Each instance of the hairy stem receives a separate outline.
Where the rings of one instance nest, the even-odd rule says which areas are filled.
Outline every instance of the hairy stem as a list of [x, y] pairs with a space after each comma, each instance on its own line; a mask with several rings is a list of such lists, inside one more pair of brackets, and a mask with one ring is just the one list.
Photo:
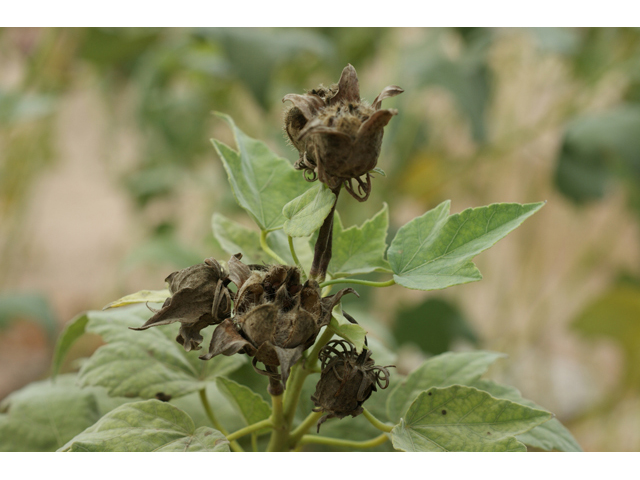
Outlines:
[[268, 452], [281, 451], [286, 451], [287, 449], [289, 437], [289, 429], [285, 421], [283, 413], [283, 395], [272, 396], [272, 414], [270, 418], [272, 424], [273, 430], [267, 449]]
[[237, 452], [244, 452], [243, 448], [234, 440], [229, 439], [228, 432], [219, 422], [215, 416], [211, 408], [207, 398], [205, 389], [200, 389], [199, 394], [200, 398], [207, 416], [209, 420], [215, 428], [221, 432], [229, 441], [232, 449]]
[[390, 433], [394, 427], [384, 423], [379, 420], [365, 408], [363, 408], [363, 414], [368, 421], [376, 428], [386, 433]]
[[381, 435], [370, 440], [364, 441], [352, 441], [314, 435], [305, 435], [301, 438], [300, 443], [301, 445], [310, 444], [320, 444], [330, 446], [364, 449], [371, 448], [383, 444], [388, 440], [388, 436], [385, 434], [381, 434]]
[[331, 280], [320, 283], [321, 288], [331, 285], [338, 284], [353, 284], [369, 286], [374, 287], [385, 287], [394, 285], [396, 283], [394, 279], [384, 282], [377, 282], [364, 280], [344, 278], [339, 278], [337, 279]]
[[282, 258], [269, 247], [266, 240], [268, 232], [263, 230], [261, 230], [260, 240], [260, 244], [263, 251], [273, 258], [277, 262], [280, 264], [285, 265], [288, 263], [282, 259]]
[[253, 424], [238, 430], [230, 434], [226, 435], [227, 439], [231, 442], [248, 434], [252, 434], [264, 428], [273, 427], [272, 419], [269, 418]]

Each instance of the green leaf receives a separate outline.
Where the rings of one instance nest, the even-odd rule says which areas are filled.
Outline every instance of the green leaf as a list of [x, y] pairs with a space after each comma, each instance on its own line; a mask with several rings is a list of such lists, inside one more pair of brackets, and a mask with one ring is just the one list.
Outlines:
[[282, 213], [283, 207], [290, 201], [305, 192], [309, 187], [308, 183], [303, 181], [301, 173], [296, 171], [286, 159], [279, 157], [268, 149], [264, 143], [251, 138], [236, 127], [232, 119], [227, 115], [217, 113], [216, 115], [226, 121], [232, 128], [239, 151], [235, 151], [226, 145], [214, 139], [213, 144], [222, 161], [235, 197], [239, 205], [246, 210], [260, 228], [265, 231], [271, 231], [281, 229], [286, 220]]
[[351, 323], [346, 319], [342, 313], [342, 308], [340, 303], [335, 306], [332, 312], [332, 317], [329, 326], [335, 334], [345, 339], [354, 345], [358, 353], [362, 352], [364, 346], [364, 342], [367, 332], [360, 325]]
[[551, 419], [553, 415], [548, 412], [531, 408], [506, 400], [496, 399], [487, 393], [468, 386], [454, 385], [446, 388], [432, 388], [420, 394], [410, 407], [404, 420], [392, 430], [391, 434], [394, 447], [403, 451], [416, 452], [439, 451], [461, 451], [476, 452], [495, 451], [499, 452], [516, 451], [526, 451], [525, 446], [516, 440], [515, 436], [523, 433]]
[[421, 392], [433, 387], [446, 387], [456, 384], [469, 385], [476, 381], [497, 359], [506, 357], [506, 354], [484, 351], [475, 351], [477, 352], [446, 353], [430, 358], [414, 371], [399, 385], [392, 391], [387, 402], [387, 413], [390, 420], [397, 421], [403, 416], [412, 403]]
[[163, 290], [144, 290], [131, 294], [109, 303], [103, 309], [103, 310], [141, 303], [162, 303], [172, 295], [167, 288]]
[[372, 218], [368, 220], [360, 227], [352, 226], [345, 230], [337, 213], [334, 218], [332, 257], [328, 269], [332, 277], [336, 278], [375, 272], [390, 272], [389, 264], [384, 258], [387, 247], [386, 239], [389, 222], [388, 215], [388, 207], [386, 202], [382, 209]]
[[84, 313], [77, 316], [65, 325], [64, 329], [59, 336], [55, 347], [52, 365], [52, 377], [55, 378], [59, 372], [63, 361], [74, 342], [84, 334], [88, 320], [86, 313]]
[[79, 373], [80, 384], [85, 386], [94, 385], [106, 387], [112, 396], [154, 398], [159, 392], [176, 398], [204, 388], [207, 382], [212, 381], [218, 376], [227, 374], [239, 368], [246, 360], [238, 354], [231, 357], [219, 356], [205, 362], [198, 358], [200, 353], [196, 351], [186, 352], [175, 340], [179, 327], [179, 323], [157, 327], [142, 331], [132, 331], [128, 327], [140, 327], [152, 314], [145, 305], [136, 305], [120, 309], [103, 312], [91, 311], [87, 313], [89, 320], [86, 330], [101, 336], [107, 344], [99, 348], [83, 365]]
[[398, 344], [412, 343], [421, 348], [424, 352], [435, 355], [450, 351], [453, 343], [459, 340], [464, 340], [473, 344], [478, 345], [478, 337], [460, 309], [454, 304], [441, 298], [430, 298], [416, 306], [400, 309], [395, 316], [396, 320], [393, 330], [393, 334]]
[[216, 383], [219, 390], [241, 415], [248, 426], [270, 417], [271, 412], [271, 408], [268, 403], [263, 400], [261, 396], [255, 393], [247, 387], [225, 377], [217, 377]]
[[336, 200], [335, 194], [324, 184], [318, 183], [317, 185], [306, 191], [301, 195], [287, 203], [283, 208], [282, 213], [287, 220], [284, 222], [284, 230], [286, 234], [292, 237], [308, 237], [321, 227], [324, 221], [329, 214]]
[[490, 247], [520, 225], [523, 221], [541, 208], [545, 202], [524, 205], [502, 203], [465, 210], [461, 213], [449, 216], [450, 202], [446, 201], [435, 208], [408, 223], [399, 229], [389, 248], [388, 257], [396, 282], [408, 288], [422, 290], [433, 290], [480, 280], [482, 276], [470, 259]]
[[155, 400], [148, 400], [140, 402], [126, 404], [117, 408], [103, 417], [95, 424], [66, 443], [59, 451], [128, 452], [146, 452], [150, 451], [167, 452], [205, 451], [210, 452], [229, 452], [229, 443], [223, 434], [213, 428], [205, 427], [196, 428], [191, 418], [184, 412], [168, 403]]
[[[243, 256], [243, 262], [249, 264], [274, 263], [274, 259], [263, 251], [260, 247], [260, 233], [250, 229], [215, 212], [212, 220], [213, 232], [220, 245], [230, 256], [240, 252]], [[267, 239], [267, 245], [290, 265], [294, 264], [288, 242], [287, 235], [281, 230], [269, 232]], [[299, 260], [308, 273], [313, 257], [313, 253], [307, 238], [294, 238], [293, 241]]]
[[243, 256], [242, 261], [247, 264], [259, 264], [264, 261], [265, 262], [273, 261], [260, 247], [260, 233], [250, 229], [218, 213], [214, 213], [212, 220], [213, 235], [227, 254], [234, 255], [241, 252]]
[[[542, 424], [537, 426], [525, 433], [517, 436], [518, 440], [530, 446], [549, 451], [553, 449], [568, 452], [583, 450], [570, 433], [556, 418], [552, 419]], [[478, 389], [489, 393], [494, 397], [509, 400], [516, 403], [540, 410], [544, 410], [544, 408], [529, 400], [523, 398], [518, 390], [514, 387], [502, 385], [489, 380], [477, 380], [472, 386]]]
[[94, 393], [94, 389], [80, 389], [75, 385], [76, 375], [60, 375], [54, 383], [51, 379], [32, 383], [22, 389], [12, 393], [0, 403], [0, 451], [54, 451], [83, 430], [98, 421], [101, 415]]

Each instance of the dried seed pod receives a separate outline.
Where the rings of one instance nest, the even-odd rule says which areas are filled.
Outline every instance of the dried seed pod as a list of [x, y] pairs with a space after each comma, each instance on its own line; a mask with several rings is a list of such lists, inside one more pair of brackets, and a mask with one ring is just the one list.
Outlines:
[[[302, 356], [303, 352], [313, 344], [321, 328], [329, 323], [331, 316], [331, 310], [345, 293], [355, 292], [351, 289], [345, 289], [330, 297], [321, 298], [321, 291], [317, 282], [311, 279], [300, 285], [300, 273], [297, 267], [277, 265], [269, 267], [266, 271], [253, 271], [245, 270], [241, 274], [242, 267], [235, 265], [231, 277], [242, 282], [237, 295], [234, 315], [232, 319], [221, 324], [215, 329], [208, 354], [199, 357], [206, 360], [220, 354], [229, 355], [244, 353], [254, 357], [254, 368], [257, 368], [256, 362], [262, 362], [268, 370], [259, 372], [281, 380], [285, 385], [291, 368]], [[279, 365], [281, 373], [276, 372]]]
[[[360, 201], [365, 201], [371, 192], [371, 178], [370, 173], [376, 166], [380, 151], [384, 128], [398, 111], [394, 109], [380, 110], [382, 100], [402, 93], [403, 89], [394, 85], [385, 87], [371, 105], [361, 100], [357, 75], [353, 66], [347, 65], [343, 71], [338, 84], [327, 87], [321, 86], [303, 95], [287, 94], [282, 100], [292, 102], [293, 106], [285, 114], [284, 128], [291, 143], [299, 152], [300, 156], [294, 167], [303, 171], [306, 179], [312, 181], [318, 179], [333, 189], [343, 183], [350, 194]], [[352, 180], [356, 179], [358, 192], [353, 189]]]
[[227, 274], [219, 263], [214, 258], [208, 258], [204, 263], [195, 265], [170, 274], [165, 280], [169, 285], [169, 290], [172, 296], [166, 300], [160, 310], [152, 310], [156, 313], [142, 326], [132, 330], [144, 330], [154, 326], [170, 324], [178, 321], [182, 324], [177, 340], [187, 351], [201, 349], [200, 344], [204, 338], [200, 335], [200, 330], [210, 325], [218, 324], [231, 315], [231, 295], [226, 286]]
[[316, 387], [315, 393], [311, 398], [315, 405], [314, 411], [327, 413], [319, 421], [317, 425], [318, 433], [321, 424], [330, 418], [337, 418], [341, 419], [349, 415], [355, 417], [363, 412], [362, 405], [376, 389], [376, 385], [382, 389], [388, 388], [389, 382], [389, 372], [386, 367], [376, 366], [369, 349], [364, 350], [359, 355], [353, 345], [343, 340], [332, 340], [320, 351], [319, 358], [322, 368], [321, 377]]

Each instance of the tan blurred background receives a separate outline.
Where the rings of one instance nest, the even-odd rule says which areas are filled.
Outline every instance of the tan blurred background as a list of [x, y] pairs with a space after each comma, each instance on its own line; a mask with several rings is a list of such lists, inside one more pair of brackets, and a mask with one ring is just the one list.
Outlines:
[[[640, 29], [2, 29], [0, 35], [0, 397], [48, 375], [55, 338], [64, 324], [83, 310], [98, 309], [117, 297], [143, 289], [161, 289], [167, 273], [222, 253], [211, 233], [211, 216], [216, 210], [250, 226], [249, 218], [236, 205], [209, 138], [233, 144], [229, 130], [210, 111], [230, 113], [240, 128], [292, 161], [297, 157], [282, 136], [282, 95], [337, 81], [347, 62], [357, 68], [363, 97], [371, 101], [386, 84], [400, 84], [406, 92], [385, 105], [400, 110], [386, 129], [380, 164], [388, 176], [376, 179], [371, 199], [362, 205], [342, 197], [339, 207], [345, 225], [360, 224], [388, 202], [392, 235], [404, 223], [450, 197], [453, 212], [490, 203], [547, 201], [545, 208], [507, 238], [475, 260], [485, 279], [439, 292], [415, 292], [396, 287], [363, 294], [357, 308], [367, 305], [400, 349], [399, 368], [408, 371], [425, 357], [451, 349], [483, 348], [509, 353], [491, 372], [493, 377], [518, 387], [524, 395], [556, 413], [586, 451], [640, 451], [640, 144]], [[92, 354], [100, 339], [86, 337], [76, 345], [65, 368], [72, 371], [75, 359]]]

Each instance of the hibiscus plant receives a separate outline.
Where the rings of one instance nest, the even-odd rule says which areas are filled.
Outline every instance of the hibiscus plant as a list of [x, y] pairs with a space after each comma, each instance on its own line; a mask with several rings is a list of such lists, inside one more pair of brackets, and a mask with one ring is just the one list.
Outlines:
[[[448, 200], [400, 227], [387, 249], [388, 206], [359, 227], [344, 228], [335, 210], [342, 187], [359, 203], [368, 200], [375, 175], [385, 175], [377, 166], [385, 126], [398, 111], [380, 108], [384, 100], [404, 92], [399, 86], [387, 86], [371, 104], [361, 100], [356, 70], [348, 64], [337, 84], [285, 96], [284, 131], [300, 155], [294, 166], [242, 132], [227, 115], [220, 114], [235, 134], [236, 150], [213, 139], [236, 200], [259, 227], [259, 233], [217, 213], [213, 217], [214, 236], [229, 257], [210, 259], [166, 276], [167, 290], [140, 291], [111, 303], [104, 310], [83, 313], [70, 322], [60, 336], [54, 356], [52, 378], [10, 395], [0, 407], [0, 436], [13, 436], [15, 449], [57, 449], [61, 451], [288, 451], [308, 449], [430, 451], [525, 451], [527, 446], [547, 450], [581, 450], [571, 435], [550, 412], [521, 396], [517, 389], [481, 378], [492, 363], [505, 355], [487, 351], [450, 352], [430, 358], [406, 377], [394, 370], [394, 354], [367, 332], [340, 304], [345, 295], [358, 296], [356, 289], [400, 287], [426, 291], [477, 281], [483, 278], [471, 259], [508, 234], [545, 204], [504, 203], [469, 209], [451, 216]], [[81, 364], [78, 374], [57, 374], [73, 342], [87, 332], [100, 335], [105, 343]], [[388, 276], [380, 282], [355, 277], [376, 272]], [[202, 349], [203, 333], [210, 339], [208, 348]]]

